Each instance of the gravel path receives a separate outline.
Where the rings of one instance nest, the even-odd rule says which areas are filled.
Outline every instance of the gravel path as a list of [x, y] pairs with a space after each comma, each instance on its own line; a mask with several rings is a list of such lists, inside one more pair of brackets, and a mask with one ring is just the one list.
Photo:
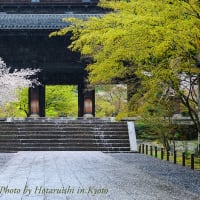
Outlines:
[[0, 154], [0, 200], [77, 200], [200, 200], [200, 172], [190, 170], [190, 169], [140, 154], [100, 153], [102, 152], [19, 152], [15, 154]]
[[188, 191], [194, 193], [196, 193], [199, 197], [200, 200], [200, 172], [192, 170], [187, 167], [185, 167], [171, 163], [166, 161], [162, 161], [153, 157], [148, 156], [141, 154], [134, 154], [134, 157], [129, 154], [124, 154], [123, 156], [120, 154], [110, 154], [112, 157], [120, 161], [130, 165], [134, 165], [134, 168], [142, 171], [143, 173], [158, 179], [172, 186], [179, 188], [183, 191]]

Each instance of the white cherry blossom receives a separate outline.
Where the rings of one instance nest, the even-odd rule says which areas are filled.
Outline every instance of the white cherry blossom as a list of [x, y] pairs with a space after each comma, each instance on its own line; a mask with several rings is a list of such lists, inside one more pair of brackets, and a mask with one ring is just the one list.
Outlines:
[[6, 64], [3, 60], [4, 59], [0, 58], [0, 106], [4, 106], [7, 103], [17, 101], [18, 97], [17, 92], [18, 94], [18, 90], [27, 87], [34, 87], [34, 85], [38, 85], [40, 84], [36, 77], [34, 76], [41, 70], [37, 69], [32, 69], [28, 68], [24, 69], [18, 69], [20, 70], [15, 69], [12, 73], [11, 70]]

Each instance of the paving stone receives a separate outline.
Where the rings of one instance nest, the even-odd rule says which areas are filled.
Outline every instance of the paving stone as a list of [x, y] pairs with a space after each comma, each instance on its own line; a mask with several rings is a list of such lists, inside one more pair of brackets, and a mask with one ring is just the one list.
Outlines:
[[[5, 159], [4, 164], [0, 162], [0, 187], [16, 188], [20, 189], [20, 193], [16, 194], [1, 194], [0, 200], [78, 200], [161, 200], [200, 200], [200, 173], [192, 170], [188, 168], [172, 164], [147, 156], [139, 154], [114, 153], [88, 152], [46, 152], [42, 152], [20, 152], [8, 155], [9, 158]], [[7, 155], [0, 154], [0, 160], [6, 157]]]

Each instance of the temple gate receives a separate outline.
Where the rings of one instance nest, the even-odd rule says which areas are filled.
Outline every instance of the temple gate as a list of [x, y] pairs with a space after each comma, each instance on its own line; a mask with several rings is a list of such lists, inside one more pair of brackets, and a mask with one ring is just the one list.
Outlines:
[[31, 0], [0, 0], [0, 55], [11, 68], [26, 68], [28, 67], [41, 69], [41, 73], [39, 73], [38, 78], [42, 85], [33, 88], [29, 88], [29, 116], [36, 116], [45, 117], [45, 85], [65, 85], [78, 85], [78, 116], [82, 117], [86, 114], [94, 116], [95, 114], [95, 91], [87, 83], [87, 75], [84, 69], [86, 65], [85, 61], [81, 59], [79, 54], [72, 52], [66, 48], [70, 41], [68, 36], [49, 38], [49, 34], [54, 31], [58, 30], [69, 25], [61, 20], [65, 18], [75, 17], [80, 18], [85, 18], [98, 15], [105, 12], [96, 6], [98, 0]]

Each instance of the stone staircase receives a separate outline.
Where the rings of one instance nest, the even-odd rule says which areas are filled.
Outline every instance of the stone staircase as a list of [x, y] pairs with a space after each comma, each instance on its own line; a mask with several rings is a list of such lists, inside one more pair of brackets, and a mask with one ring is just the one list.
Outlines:
[[130, 147], [129, 140], [127, 124], [126, 122], [115, 122], [88, 120], [68, 120], [70, 121], [58, 120], [51, 121], [45, 120], [32, 120], [28, 121], [13, 121], [9, 122], [1, 121], [0, 124], [0, 152], [30, 151], [93, 151], [116, 152], [125, 152], [130, 151]]

